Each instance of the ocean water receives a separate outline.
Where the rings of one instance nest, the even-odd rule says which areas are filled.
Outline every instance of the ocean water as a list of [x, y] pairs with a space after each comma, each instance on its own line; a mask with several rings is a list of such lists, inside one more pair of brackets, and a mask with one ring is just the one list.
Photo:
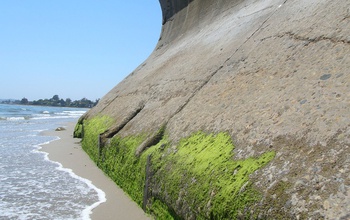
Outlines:
[[45, 144], [58, 139], [57, 137], [41, 136], [39, 133], [45, 130], [52, 130], [69, 122], [77, 120], [87, 109], [51, 107], [33, 106], [9, 105], [0, 104], [0, 219], [18, 219], [22, 220], [33, 219], [37, 220], [42, 219], [65, 219], [90, 219], [91, 210], [105, 200], [105, 196], [104, 192], [92, 185], [90, 181], [82, 178], [74, 174], [71, 170], [63, 168], [61, 164], [49, 160], [46, 153], [39, 151], [41, 145]]

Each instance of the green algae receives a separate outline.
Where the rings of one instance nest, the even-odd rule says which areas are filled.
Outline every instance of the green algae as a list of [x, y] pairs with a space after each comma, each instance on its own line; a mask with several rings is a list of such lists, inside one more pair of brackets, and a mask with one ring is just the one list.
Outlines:
[[[166, 135], [161, 137], [158, 143], [149, 147], [138, 156], [135, 153], [138, 147], [150, 136], [146, 134], [136, 136], [122, 137], [117, 135], [111, 139], [109, 143], [99, 151], [98, 146], [98, 136], [106, 130], [114, 121], [107, 117], [96, 117], [84, 122], [84, 137], [82, 143], [83, 148], [105, 173], [118, 185], [138, 204], [142, 206], [146, 175], [145, 170], [148, 156], [151, 155], [151, 182], [150, 187], [151, 195], [147, 203], [147, 211], [160, 219], [178, 219], [180, 215], [184, 218], [209, 219], [235, 219], [242, 214], [244, 210], [261, 199], [261, 194], [254, 188], [249, 180], [249, 175], [265, 165], [274, 158], [275, 152], [267, 152], [256, 158], [251, 157], [243, 160], [235, 160], [233, 152], [234, 148], [230, 135], [226, 133], [210, 134], [199, 132], [181, 140], [178, 144], [174, 145], [168, 139]], [[163, 135], [164, 126], [160, 130]]]
[[90, 157], [98, 166], [102, 170], [118, 185], [136, 202], [141, 206], [142, 200], [145, 175], [144, 171], [146, 162], [146, 155], [143, 155], [139, 158], [135, 156], [135, 151], [145, 138], [145, 136], [141, 135], [137, 137], [131, 137], [121, 138], [117, 136], [111, 139], [109, 143], [99, 148], [99, 135], [104, 132], [113, 124], [113, 120], [106, 116], [99, 116], [85, 121], [84, 122], [83, 130], [84, 134], [82, 142], [82, 147]]
[[[165, 197], [171, 200], [170, 204], [174, 204], [179, 201], [190, 209], [197, 219], [232, 219], [251, 204], [259, 200], [260, 196], [259, 192], [253, 188], [249, 180], [249, 175], [265, 165], [274, 158], [275, 152], [268, 152], [263, 154], [257, 158], [248, 158], [244, 160], [233, 160], [233, 151], [234, 147], [232, 143], [231, 138], [227, 133], [220, 133], [216, 135], [197, 132], [190, 137], [184, 139], [174, 148], [168, 143], [167, 149], [164, 147], [165, 141], [158, 144], [158, 148], [162, 145], [164, 149], [153, 152], [153, 158], [152, 163], [157, 163], [155, 166], [156, 171], [155, 178], [162, 182], [162, 189]], [[163, 155], [168, 149], [171, 153]]]
[[175, 220], [182, 219], [176, 215], [173, 210], [170, 210], [168, 206], [166, 204], [159, 200], [154, 198], [152, 198], [150, 202], [153, 205], [149, 206], [148, 207], [147, 212], [150, 213], [158, 219], [167, 220]]
[[83, 136], [83, 125], [79, 123], [77, 123], [74, 129], [73, 137], [74, 136], [76, 138], [82, 138]]
[[93, 161], [97, 163], [99, 159], [99, 139], [99, 135], [105, 131], [112, 125], [114, 121], [110, 117], [106, 116], [98, 116], [91, 119], [84, 121], [84, 127], [83, 127], [81, 132], [85, 133], [84, 134], [82, 142], [82, 147], [90, 157]]
[[144, 134], [136, 137], [131, 137], [121, 138], [117, 136], [112, 139], [110, 145], [109, 145], [103, 149], [104, 159], [99, 165], [102, 170], [118, 185], [138, 204], [141, 206], [142, 205], [144, 185], [145, 183], [145, 177], [146, 155], [142, 155], [139, 159], [135, 154], [136, 148], [140, 145], [145, 138]]
[[74, 139], [75, 138], [83, 138], [84, 134], [84, 120], [82, 116], [78, 121], [76, 125], [75, 126], [73, 134]]

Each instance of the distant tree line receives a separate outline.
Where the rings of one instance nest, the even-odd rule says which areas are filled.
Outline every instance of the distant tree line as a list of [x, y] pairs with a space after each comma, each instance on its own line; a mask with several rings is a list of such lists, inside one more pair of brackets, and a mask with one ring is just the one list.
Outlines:
[[99, 101], [99, 99], [95, 100], [94, 102], [88, 99], [84, 98], [80, 99], [82, 100], [77, 100], [73, 101], [69, 98], [64, 99], [60, 99], [58, 95], [54, 95], [52, 98], [48, 99], [42, 99], [31, 101], [30, 102], [27, 98], [23, 98], [20, 100], [11, 101], [10, 103], [5, 100], [0, 103], [7, 104], [13, 104], [32, 105], [48, 106], [67, 107], [72, 107], [87, 108], [91, 108], [95, 106]]

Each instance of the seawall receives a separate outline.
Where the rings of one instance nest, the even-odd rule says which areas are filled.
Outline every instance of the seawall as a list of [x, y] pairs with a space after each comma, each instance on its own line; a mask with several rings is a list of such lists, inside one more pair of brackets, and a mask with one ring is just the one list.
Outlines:
[[[76, 136], [83, 136], [83, 145], [92, 158], [120, 185], [132, 180], [118, 175], [122, 168], [135, 174], [136, 186], [123, 186], [129, 194], [133, 191], [142, 191], [132, 197], [141, 205], [146, 205], [149, 212], [159, 216], [165, 214], [187, 219], [204, 218], [264, 218], [338, 219], [350, 217], [350, 163], [349, 159], [350, 133], [350, 73], [350, 2], [345, 0], [306, 0], [247, 0], [243, 1], [221, 0], [216, 1], [204, 0], [159, 0], [163, 13], [163, 26], [159, 42], [150, 57], [100, 100], [99, 104], [84, 115], [77, 126]], [[152, 156], [149, 175], [144, 174], [148, 155]], [[239, 198], [239, 205], [223, 196]], [[214, 155], [219, 151], [228, 153], [210, 157], [204, 151]], [[200, 173], [207, 175], [209, 181], [201, 180]], [[224, 189], [219, 181], [233, 185]], [[179, 155], [193, 159], [184, 161]], [[144, 193], [151, 192], [144, 202]], [[216, 174], [210, 177], [208, 170]], [[144, 191], [146, 181], [149, 189]], [[200, 196], [197, 191], [204, 191]], [[209, 162], [206, 167], [200, 166]]]

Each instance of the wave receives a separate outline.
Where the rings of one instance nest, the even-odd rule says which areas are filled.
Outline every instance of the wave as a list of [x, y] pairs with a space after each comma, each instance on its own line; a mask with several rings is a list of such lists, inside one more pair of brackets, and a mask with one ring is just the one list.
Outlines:
[[62, 119], [73, 118], [77, 118], [83, 115], [82, 113], [78, 112], [73, 112], [68, 114], [66, 113], [54, 113], [53, 115], [49, 114], [38, 114], [23, 116], [16, 116], [4, 117], [0, 117], [0, 120], [14, 121], [25, 120], [36, 120], [55, 119]]
[[65, 111], [61, 112], [54, 113], [56, 114], [61, 115], [75, 115], [79, 116], [83, 115], [86, 111]]
[[11, 121], [26, 120], [26, 117], [6, 117], [5, 120]]
[[56, 169], [61, 171], [66, 172], [73, 178], [78, 180], [84, 183], [91, 189], [97, 192], [98, 197], [98, 201], [89, 206], [86, 207], [81, 213], [81, 219], [84, 220], [91, 220], [90, 215], [92, 214], [92, 210], [101, 204], [107, 201], [105, 192], [97, 187], [89, 180], [80, 176], [79, 176], [73, 172], [73, 170], [68, 168], [64, 168], [62, 164], [56, 161], [53, 161], [49, 159], [49, 153], [42, 151], [40, 151], [42, 145], [46, 145], [54, 141], [56, 141], [60, 139], [60, 138], [56, 136], [53, 140], [45, 142], [41, 144], [37, 145], [37, 149], [34, 149], [33, 152], [43, 154], [45, 160], [57, 165]]
[[26, 107], [13, 105], [4, 105], [6, 106], [0, 109], [0, 121], [6, 120], [9, 121], [31, 120], [50, 119], [58, 119], [77, 118], [82, 116], [88, 109], [76, 109], [68, 108], [52, 107], [34, 106], [30, 106]]
[[19, 116], [21, 117], [0, 117], [0, 121], [17, 121], [24, 120], [28, 120], [31, 118], [29, 117]]
[[66, 115], [68, 116], [55, 116], [39, 117], [34, 117], [30, 119], [33, 120], [38, 120], [53, 119], [63, 119], [72, 118], [76, 118], [80, 116], [72, 116]]

